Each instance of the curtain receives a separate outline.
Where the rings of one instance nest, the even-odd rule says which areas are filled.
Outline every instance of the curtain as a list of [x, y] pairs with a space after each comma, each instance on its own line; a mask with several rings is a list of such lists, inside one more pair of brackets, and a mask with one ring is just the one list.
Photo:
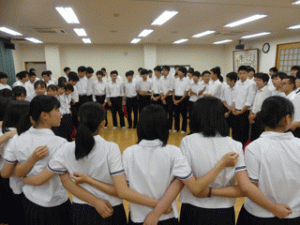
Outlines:
[[12, 49], [5, 49], [3, 40], [0, 40], [0, 72], [3, 72], [7, 74], [8, 75], [8, 79], [7, 84], [11, 85], [16, 81], [15, 72], [14, 62], [13, 58]]

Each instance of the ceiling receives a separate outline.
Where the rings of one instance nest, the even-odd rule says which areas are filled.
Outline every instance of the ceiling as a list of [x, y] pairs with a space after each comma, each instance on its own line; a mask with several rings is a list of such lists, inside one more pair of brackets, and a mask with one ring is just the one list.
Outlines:
[[[155, 31], [143, 39], [139, 44], [171, 44], [175, 41], [182, 38], [190, 39], [186, 44], [211, 44], [215, 41], [227, 39], [239, 40], [242, 35], [257, 33], [267, 31], [271, 32], [270, 38], [286, 35], [300, 35], [300, 30], [286, 30], [290, 26], [300, 24], [300, 6], [290, 4], [296, 0], [71, 0], [0, 0], [0, 25], [10, 28], [23, 34], [23, 37], [16, 38], [33, 37], [46, 43], [69, 44], [82, 44], [81, 38], [76, 35], [72, 28], [84, 28], [93, 44], [128, 44], [144, 29], [151, 29]], [[55, 9], [55, 6], [72, 6], [81, 24], [67, 24]], [[234, 28], [224, 28], [226, 24], [255, 14], [268, 14], [266, 18]], [[165, 10], [178, 10], [178, 14], [162, 26], [151, 26], [152, 22]], [[199, 39], [191, 38], [191, 36], [207, 30], [216, 30], [216, 33]], [[57, 29], [57, 33], [39, 33], [36, 28]], [[0, 37], [10, 37], [1, 32], [0, 32]], [[18, 41], [22, 43], [29, 43], [26, 41]], [[60, 33], [62, 29], [67, 33]]]

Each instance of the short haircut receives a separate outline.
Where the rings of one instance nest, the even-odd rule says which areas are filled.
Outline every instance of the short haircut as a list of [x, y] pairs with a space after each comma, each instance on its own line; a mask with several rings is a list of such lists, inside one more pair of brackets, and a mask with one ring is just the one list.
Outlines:
[[256, 76], [257, 79], [260, 79], [264, 81], [262, 82], [268, 82], [269, 80], [269, 75], [265, 73], [257, 73]]
[[3, 72], [0, 72], [0, 79], [7, 78], [8, 78], [7, 74]]
[[179, 71], [180, 71], [186, 75], [187, 71], [187, 70], [184, 66], [180, 66], [178, 70]]
[[66, 77], [59, 77], [58, 79], [58, 83], [66, 83], [67, 81]]
[[66, 91], [66, 84], [62, 83], [58, 83], [57, 88], [58, 86], [58, 90], [60, 88], [64, 88]]
[[16, 99], [16, 97], [24, 95], [27, 96], [26, 89], [22, 86], [17, 86], [12, 89], [13, 93], [13, 97], [15, 101]]
[[[0, 96], [0, 121], [3, 121], [5, 114], [5, 113], [7, 109], [7, 105], [10, 103], [11, 99], [3, 97], [4, 96]], [[3, 88], [1, 91], [4, 90]]]
[[29, 72], [29, 77], [36, 76], [36, 73], [32, 72]]
[[296, 78], [299, 79], [300, 79], [300, 71], [298, 71], [296, 75]]
[[206, 70], [202, 72], [202, 76], [204, 76], [206, 74], [211, 74], [210, 71]]
[[115, 74], [118, 75], [118, 71], [116, 70], [114, 70], [110, 72], [110, 76], [111, 75]]
[[300, 71], [300, 66], [294, 65], [296, 66], [292, 66], [291, 69], [291, 70], [295, 70]]
[[58, 89], [56, 85], [51, 84], [51, 85], [48, 86], [48, 91], [49, 89], [54, 91], [58, 91]]
[[50, 77], [50, 75], [48, 71], [43, 71], [41, 75], [44, 76], [45, 75], [49, 77]]
[[74, 90], [74, 88], [72, 84], [66, 84], [66, 90], [70, 90], [72, 93]]
[[141, 67], [139, 69], [138, 67], [138, 72], [139, 72], [144, 69]]
[[78, 72], [85, 72], [86, 71], [86, 67], [85, 66], [81, 66], [79, 67], [78, 68]]
[[158, 71], [161, 72], [162, 70], [163, 69], [159, 66], [156, 66], [154, 69], [154, 71]]
[[273, 128], [271, 129], [277, 128], [282, 118], [288, 115], [292, 116], [293, 118], [294, 112], [294, 107], [291, 101], [284, 97], [278, 96], [272, 96], [266, 99], [265, 99], [262, 105], [261, 110], [262, 111], [258, 112], [257, 117], [261, 120], [262, 124], [266, 127]]
[[52, 75], [52, 71], [50, 70], [45, 71], [48, 72], [49, 76]]
[[194, 68], [190, 67], [192, 68], [189, 68], [187, 72], [190, 73], [194, 74], [192, 73], [194, 73]]
[[161, 68], [166, 70], [169, 71], [170, 71], [170, 67], [166, 65], [165, 65]]
[[12, 90], [11, 90], [7, 88], [3, 88], [5, 89], [1, 89], [0, 92], [0, 96], [4, 97], [5, 98], [10, 99], [13, 97], [13, 93]]
[[271, 76], [271, 79], [273, 79], [277, 77], [279, 77], [281, 80], [287, 77], [287, 74], [283, 72], [278, 72], [274, 74]]
[[179, 65], [175, 65], [175, 68], [179, 68], [180, 66]]
[[64, 70], [64, 72], [68, 72], [66, 71], [70, 70], [70, 67], [65, 67]]
[[105, 71], [106, 73], [106, 68], [102, 67], [104, 68], [101, 68], [101, 71]]
[[248, 67], [243, 65], [238, 68], [238, 72], [243, 71], [249, 72], [248, 71]]
[[31, 73], [35, 73], [32, 71], [36, 71], [36, 69], [35, 68], [31, 68], [29, 71], [29, 75]]
[[294, 86], [294, 90], [296, 87], [296, 82], [295, 84], [296, 79], [297, 78], [291, 75], [288, 75], [288, 76], [283, 79], [289, 79], [289, 84], [293, 84]]
[[39, 80], [34, 83], [34, 88], [35, 90], [38, 86], [39, 85], [43, 88], [47, 88], [47, 85], [46, 84], [43, 80]]
[[152, 70], [148, 70], [148, 73], [153, 73], [153, 71]]
[[226, 121], [224, 114], [224, 110], [223, 105], [220, 99], [213, 97], [204, 97], [199, 99], [193, 104], [191, 113], [190, 118], [190, 126], [191, 134], [196, 133], [202, 133], [206, 137], [215, 137], [218, 133], [222, 136], [229, 136], [229, 128]]
[[103, 72], [100, 70], [96, 72], [96, 77], [98, 75], [102, 75], [103, 77]]
[[133, 76], [134, 74], [134, 70], [132, 70], [128, 71], [132, 73]]
[[201, 75], [199, 71], [194, 71], [192, 74], [192, 76], [195, 76], [199, 78]]
[[163, 108], [162, 106], [155, 104], [151, 104], [145, 107], [144, 107], [140, 115], [139, 122], [137, 127], [138, 143], [139, 143], [143, 140], [153, 140], [158, 139], [162, 142], [162, 146], [166, 146], [169, 137], [168, 118], [166, 112]]
[[130, 76], [134, 76], [133, 75], [132, 71], [127, 71], [125, 74], [126, 77]]
[[27, 76], [28, 72], [26, 71], [22, 71], [20, 72], [16, 75], [20, 80], [21, 80]]
[[236, 72], [231, 72], [227, 74], [226, 77], [227, 78], [228, 78], [232, 81], [236, 82], [238, 78], [238, 76]]
[[71, 71], [68, 75], [69, 82], [70, 81], [79, 81], [79, 78], [76, 72]]
[[221, 68], [217, 66], [218, 67], [211, 68], [213, 69], [209, 70], [215, 74], [217, 74], [218, 78], [220, 77], [221, 73]]
[[86, 70], [86, 72], [90, 74], [93, 73], [94, 73], [94, 69], [91, 67], [87, 67]]
[[144, 69], [142, 69], [141, 73], [140, 71], [141, 75], [145, 75], [148, 74], [148, 70]]
[[275, 73], [279, 72], [277, 71], [279, 70], [275, 67], [271, 67], [269, 70], [269, 71], [273, 71]]
[[249, 66], [248, 68], [248, 72], [252, 72], [251, 71], [255, 74], [256, 72], [254, 68]]

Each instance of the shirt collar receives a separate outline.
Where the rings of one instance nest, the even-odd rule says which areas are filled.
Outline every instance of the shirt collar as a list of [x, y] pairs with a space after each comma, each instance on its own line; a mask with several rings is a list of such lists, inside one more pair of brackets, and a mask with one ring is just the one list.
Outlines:
[[262, 92], [268, 89], [267, 85], [264, 86], [264, 87], [259, 90], [256, 91]]
[[43, 129], [37, 129], [32, 126], [31, 128], [30, 126], [29, 132], [36, 134], [42, 134], [55, 135], [53, 131], [50, 129], [45, 128]]
[[262, 133], [260, 137], [264, 137], [269, 139], [280, 140], [290, 140], [294, 138], [295, 138], [292, 132], [281, 133], [270, 131], [266, 131]]
[[141, 140], [138, 144], [138, 145], [148, 147], [162, 146], [163, 142], [162, 141], [158, 139], [152, 140], [143, 140], [145, 139]]

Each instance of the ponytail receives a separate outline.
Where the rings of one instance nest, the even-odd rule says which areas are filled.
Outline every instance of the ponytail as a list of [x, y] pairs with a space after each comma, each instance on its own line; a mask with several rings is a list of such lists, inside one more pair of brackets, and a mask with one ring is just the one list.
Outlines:
[[76, 147], [75, 148], [75, 156], [76, 160], [78, 160], [88, 155], [93, 148], [95, 143], [94, 137], [93, 136], [87, 124], [81, 123], [78, 128], [77, 130], [75, 142]]

